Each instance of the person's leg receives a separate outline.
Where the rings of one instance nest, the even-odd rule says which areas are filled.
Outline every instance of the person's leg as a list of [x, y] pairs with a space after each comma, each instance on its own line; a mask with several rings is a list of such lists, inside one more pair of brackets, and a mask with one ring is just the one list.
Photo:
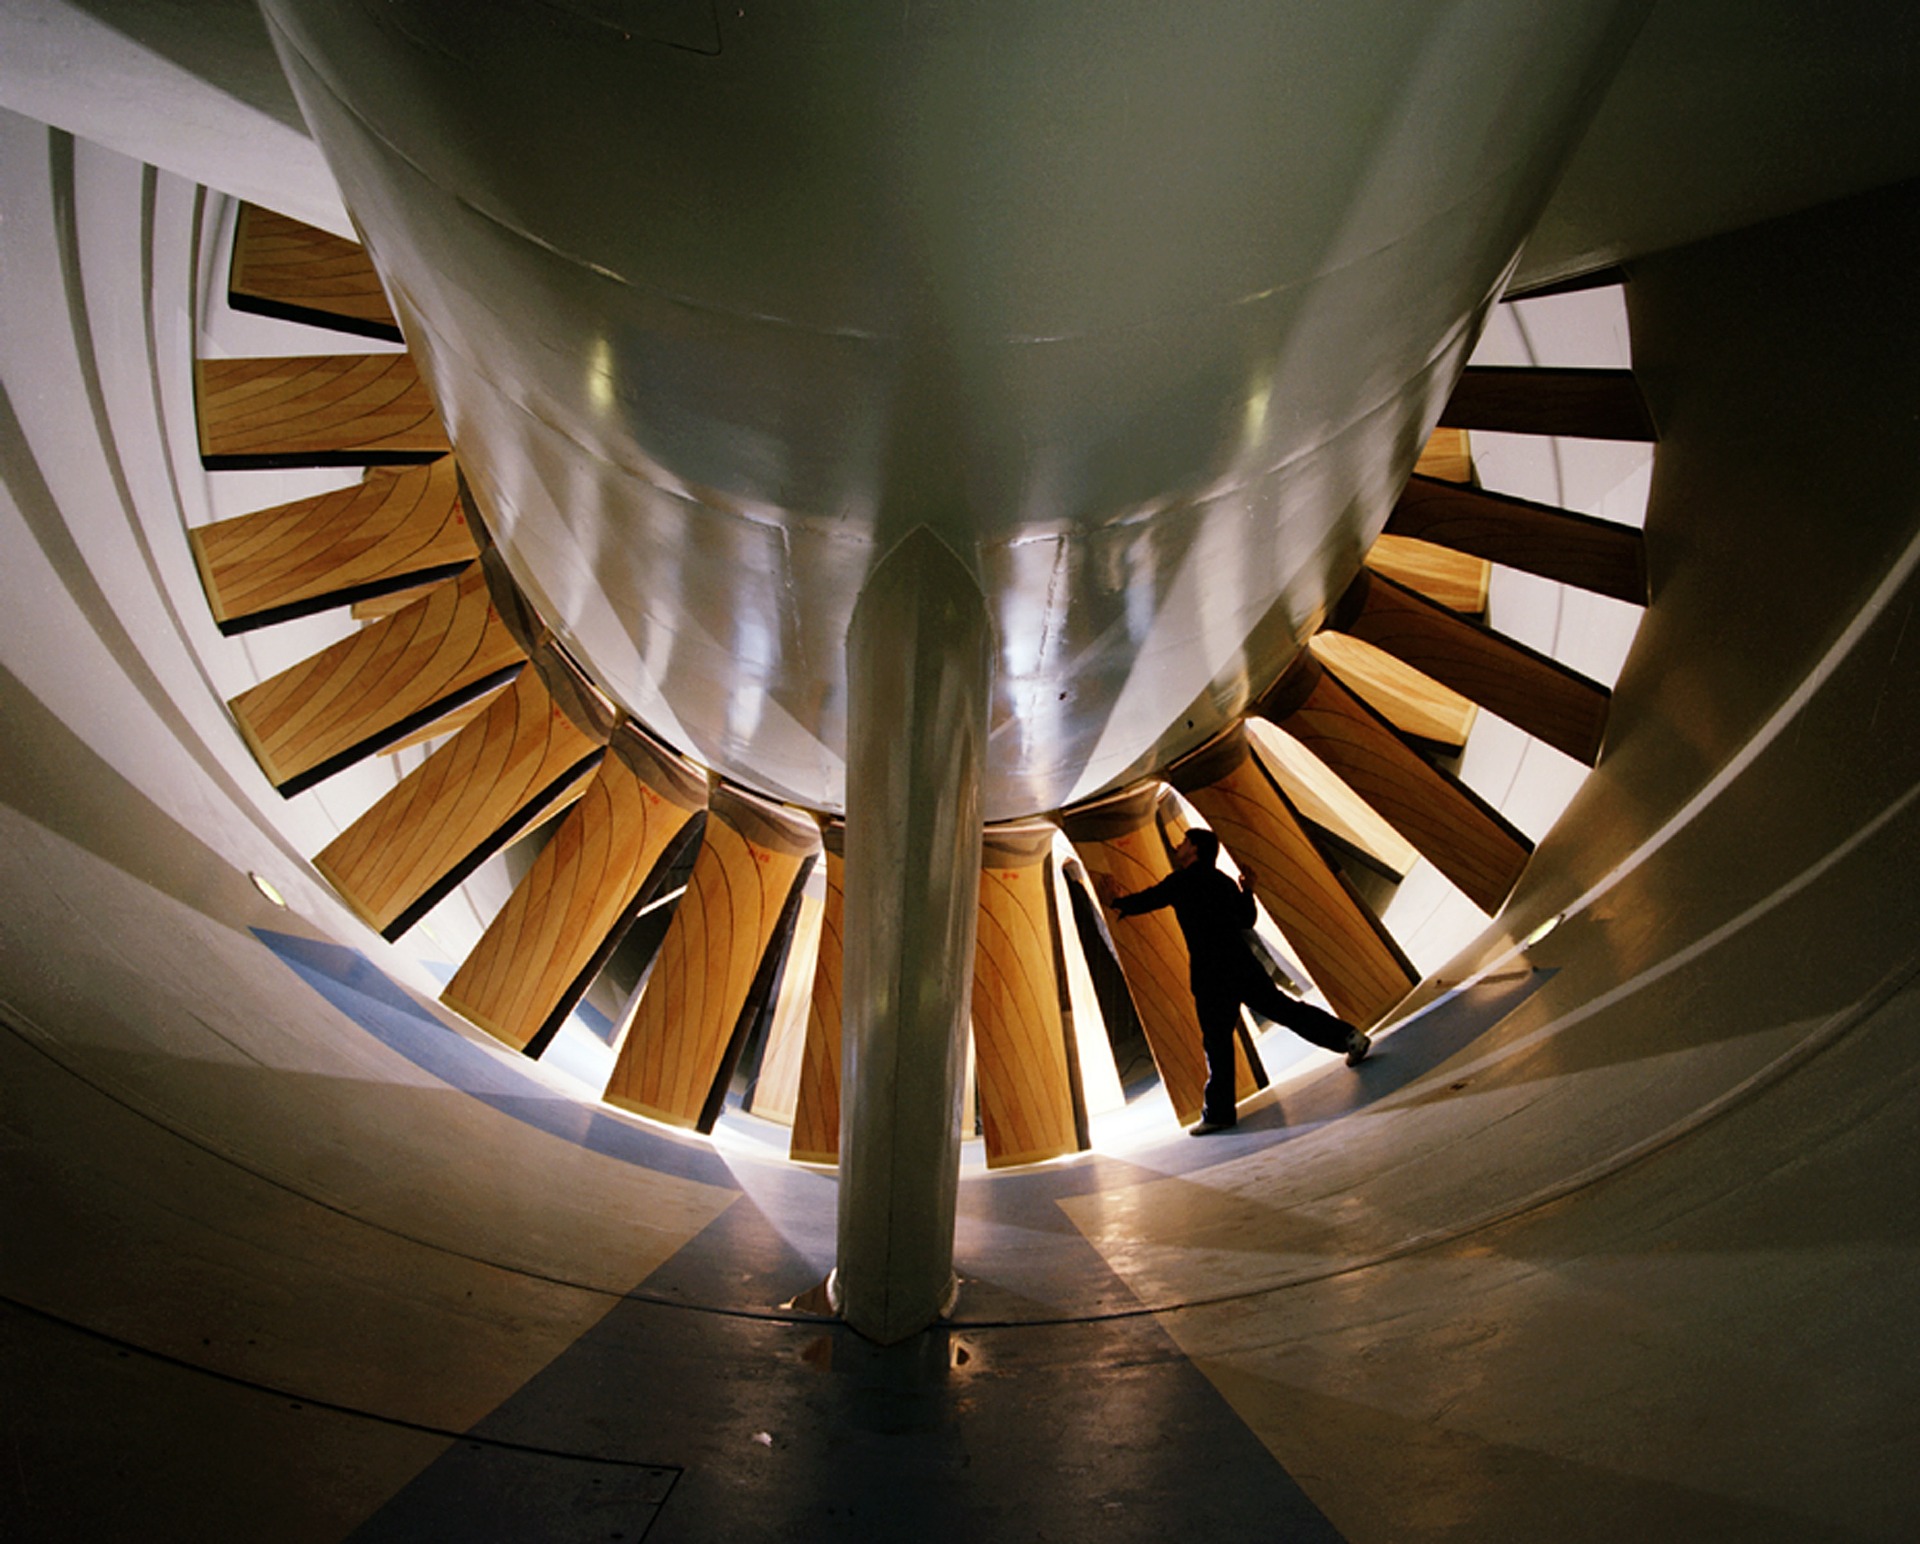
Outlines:
[[1354, 1026], [1332, 1014], [1313, 1005], [1289, 997], [1263, 972], [1249, 972], [1244, 999], [1254, 1010], [1321, 1048], [1346, 1055], [1351, 1066], [1365, 1057], [1371, 1040]]
[[1234, 998], [1210, 994], [1195, 997], [1208, 1073], [1203, 1094], [1202, 1125], [1213, 1128], [1231, 1127], [1236, 1121], [1236, 1082], [1235, 1041], [1239, 1020], [1239, 1001]]

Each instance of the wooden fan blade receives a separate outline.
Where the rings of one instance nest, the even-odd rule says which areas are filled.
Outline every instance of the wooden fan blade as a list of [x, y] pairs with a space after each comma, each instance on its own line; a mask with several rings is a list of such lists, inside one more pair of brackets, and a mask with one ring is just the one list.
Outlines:
[[1397, 881], [1404, 879], [1419, 860], [1418, 850], [1306, 747], [1266, 719], [1251, 715], [1241, 721], [1257, 759], [1310, 830], [1317, 829], [1343, 849], [1350, 849], [1369, 867]]
[[788, 943], [768, 1023], [767, 1037], [747, 1108], [755, 1115], [791, 1127], [794, 1122], [806, 1052], [810, 1015], [824, 916], [824, 899], [815, 892], [811, 871], [798, 900], [793, 933]]
[[1245, 732], [1236, 725], [1170, 769], [1169, 779], [1195, 806], [1236, 862], [1254, 874], [1256, 894], [1338, 1016], [1364, 1028], [1378, 1021], [1417, 983], [1419, 975], [1377, 918], [1315, 845], [1281, 791], [1252, 753]]
[[392, 614], [426, 594], [434, 585], [430, 583], [353, 601], [350, 608], [350, 614], [353, 620], [361, 622], [377, 620]]
[[1378, 575], [1362, 570], [1329, 617], [1329, 630], [1363, 640], [1589, 766], [1598, 760], [1611, 703], [1607, 689], [1553, 660], [1436, 605]]
[[1415, 472], [1425, 476], [1461, 483], [1469, 482], [1473, 474], [1468, 431], [1456, 428], [1436, 428], [1423, 447], [1415, 466]]
[[229, 635], [326, 609], [414, 588], [453, 575], [478, 556], [479, 549], [460, 502], [453, 458], [445, 456], [427, 465], [403, 470], [372, 469], [355, 487], [287, 503], [190, 530], [188, 536], [215, 621]]
[[1405, 744], [1387, 723], [1358, 700], [1309, 655], [1257, 704], [1256, 711], [1299, 739], [1485, 912], [1496, 912], [1518, 880], [1533, 849], [1528, 839], [1463, 785], [1434, 768]]
[[209, 469], [390, 464], [428, 461], [447, 453], [452, 447], [412, 357], [404, 353], [203, 360], [195, 363], [202, 460]]
[[1416, 475], [1408, 482], [1385, 527], [1386, 535], [1420, 540], [1633, 604], [1646, 605], [1649, 594], [1644, 535], [1641, 530], [1547, 505]]
[[491, 688], [484, 694], [464, 702], [450, 711], [426, 723], [403, 738], [383, 746], [377, 754], [384, 758], [395, 756], [412, 747], [446, 739], [468, 725], [488, 710], [497, 694], [512, 683], [508, 682]]
[[624, 723], [613, 734], [596, 774], [443, 992], [441, 1001], [506, 1044], [536, 1053], [575, 1006], [630, 923], [663, 859], [708, 800], [705, 775]]
[[1453, 754], [1463, 748], [1479, 710], [1471, 700], [1373, 645], [1347, 634], [1324, 629], [1309, 640], [1309, 648], [1314, 657], [1406, 737]]
[[603, 751], [605, 740], [582, 727], [550, 694], [538, 670], [528, 669], [477, 719], [430, 755], [320, 853], [314, 865], [364, 921], [390, 939], [398, 938], [485, 858], [559, 801], [578, 794]]
[[1439, 420], [1440, 426], [1503, 432], [1649, 442], [1658, 439], [1655, 426], [1631, 370], [1480, 366], [1466, 368]]
[[1431, 543], [1383, 532], [1363, 558], [1366, 566], [1450, 609], [1468, 615], [1482, 615], [1488, 606], [1492, 566], [1485, 560]]
[[834, 821], [823, 829], [825, 896], [821, 921], [821, 935], [810, 999], [806, 1041], [790, 1142], [790, 1157], [798, 1161], [837, 1164], [839, 1148], [841, 1005], [844, 910], [844, 825]]
[[787, 810], [723, 785], [715, 791], [687, 890], [673, 916], [622, 1044], [605, 1095], [610, 1103], [674, 1125], [710, 1131], [739, 1051], [743, 1017], [765, 958], [790, 914], [789, 902], [819, 846], [817, 826]]
[[229, 280], [229, 303], [234, 309], [396, 342], [402, 338], [379, 277], [366, 251], [360, 245], [261, 206], [244, 203], [239, 208]]
[[229, 704], [244, 739], [276, 789], [289, 796], [418, 729], [518, 674], [527, 655], [497, 609], [483, 563], [474, 562], [454, 581], [439, 586], [410, 606], [239, 694]]
[[1080, 1150], [1085, 1113], [1077, 1109], [1062, 999], [1063, 983], [1057, 969], [1049, 865], [1056, 828], [1047, 822], [987, 827], [983, 840], [982, 873], [972, 1004], [973, 1031], [982, 1126], [989, 1168], [1037, 1161]]

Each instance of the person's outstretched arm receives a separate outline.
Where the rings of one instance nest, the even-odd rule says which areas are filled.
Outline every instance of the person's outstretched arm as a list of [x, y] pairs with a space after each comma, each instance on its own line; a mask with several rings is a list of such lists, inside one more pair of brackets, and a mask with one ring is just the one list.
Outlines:
[[1173, 904], [1169, 890], [1173, 875], [1143, 890], [1129, 894], [1120, 894], [1110, 874], [1095, 875], [1095, 890], [1103, 904], [1123, 916], [1137, 915]]

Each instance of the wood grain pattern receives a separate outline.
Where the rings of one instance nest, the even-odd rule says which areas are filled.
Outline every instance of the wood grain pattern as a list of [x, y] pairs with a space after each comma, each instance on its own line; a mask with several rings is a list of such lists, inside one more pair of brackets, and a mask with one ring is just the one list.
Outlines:
[[1652, 442], [1657, 439], [1655, 426], [1631, 370], [1479, 366], [1466, 368], [1438, 422], [1444, 427], [1615, 440]]
[[844, 895], [844, 827], [834, 822], [823, 831], [825, 891], [815, 972], [810, 995], [806, 1042], [795, 1109], [789, 1155], [793, 1160], [827, 1164], [838, 1163], [840, 1108], [841, 989], [843, 956]]
[[1357, 853], [1368, 864], [1396, 880], [1405, 878], [1419, 858], [1418, 851], [1318, 758], [1285, 731], [1255, 715], [1241, 721], [1256, 757], [1302, 819]]
[[362, 246], [264, 207], [242, 202], [239, 209], [229, 280], [229, 303], [233, 308], [365, 336], [401, 341], [401, 334], [376, 271]]
[[1348, 635], [1323, 629], [1308, 641], [1313, 656], [1403, 734], [1453, 753], [1463, 748], [1477, 714], [1474, 702], [1370, 643]]
[[1611, 704], [1608, 690], [1552, 659], [1467, 620], [1381, 577], [1362, 572], [1333, 610], [1328, 627], [1373, 645], [1588, 766], [1598, 761]]
[[1382, 533], [1364, 559], [1367, 567], [1459, 613], [1478, 616], [1487, 610], [1491, 580], [1491, 565], [1486, 560], [1424, 541]]
[[195, 364], [202, 461], [211, 469], [289, 466], [358, 465], [427, 461], [447, 453], [451, 447], [427, 388], [409, 354], [391, 354], [200, 360]]
[[502, 842], [568, 794], [577, 794], [602, 752], [604, 743], [584, 733], [550, 695], [537, 670], [526, 669], [486, 712], [432, 754], [319, 853], [314, 866], [362, 919], [391, 940], [398, 937]]
[[1647, 604], [1648, 576], [1644, 534], [1636, 528], [1505, 495], [1415, 475], [1403, 492], [1385, 526], [1387, 535], [1421, 540], [1635, 605]]
[[[1182, 1125], [1197, 1120], [1201, 1111], [1206, 1073], [1204, 1052], [1189, 982], [1187, 950], [1171, 910], [1163, 909], [1132, 917], [1106, 913], [1115, 946], [1149, 1048], [1176, 1115]], [[1160, 784], [1149, 784], [1063, 813], [1061, 824], [1090, 875], [1107, 875], [1123, 896], [1149, 887], [1172, 871], [1159, 831], [1157, 813]], [[1257, 1090], [1257, 1081], [1242, 1048], [1237, 1054], [1236, 1098], [1244, 1099]]]
[[983, 835], [982, 869], [972, 1001], [972, 1023], [982, 1126], [988, 1168], [1039, 1161], [1080, 1150], [1079, 1131], [1085, 1120], [1075, 1110], [1060, 980], [1055, 965], [1049, 862], [1056, 828], [1047, 822], [988, 827]]
[[730, 1054], [737, 1054], [736, 1030], [761, 963], [805, 865], [818, 845], [817, 827], [793, 813], [722, 786], [713, 797], [703, 840], [689, 883], [665, 935], [604, 1095], [610, 1103], [673, 1125], [711, 1130], [711, 1095], [731, 1067]]
[[1457, 483], [1468, 483], [1473, 475], [1468, 431], [1456, 428], [1436, 428], [1423, 448], [1415, 467], [1416, 474]]
[[[431, 583], [352, 601], [349, 614], [354, 621], [372, 621], [391, 615], [424, 596], [435, 585]], [[442, 579], [434, 583], [448, 582]]]
[[216, 623], [228, 635], [380, 594], [402, 591], [455, 574], [480, 553], [459, 500], [453, 458], [443, 457], [424, 466], [402, 470], [371, 469], [357, 486], [292, 502], [189, 530], [189, 540]]
[[1408, 747], [1389, 726], [1308, 656], [1261, 701], [1256, 710], [1296, 737], [1484, 911], [1492, 914], [1505, 902], [1532, 852], [1528, 839], [1458, 781], [1443, 774]]
[[482, 564], [475, 562], [455, 581], [439, 587], [412, 605], [234, 697], [229, 704], [242, 735], [271, 782], [288, 796], [425, 725], [521, 669], [527, 658], [496, 610]]
[[634, 915], [661, 860], [708, 798], [705, 776], [627, 723], [615, 731], [594, 777], [443, 992], [441, 1001], [490, 1034], [519, 1050], [540, 1043], [570, 1013]]
[[1254, 757], [1244, 731], [1236, 726], [1170, 769], [1170, 780], [1186, 795], [1240, 866], [1254, 874], [1256, 892], [1305, 970], [1339, 1016], [1364, 1028], [1378, 1022], [1420, 980], [1417, 972], [1373, 913], [1314, 844], [1278, 786]]
[[512, 683], [506, 682], [490, 689], [482, 695], [466, 702], [426, 724], [405, 737], [381, 748], [378, 755], [389, 758], [413, 746], [444, 739], [457, 732], [485, 712], [499, 693]]

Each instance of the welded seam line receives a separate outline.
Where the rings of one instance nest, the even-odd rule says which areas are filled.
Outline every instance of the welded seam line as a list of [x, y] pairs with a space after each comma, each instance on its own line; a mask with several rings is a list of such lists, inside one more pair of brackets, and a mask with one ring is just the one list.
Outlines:
[[[832, 339], [892, 343], [900, 341], [902, 333], [842, 324], [825, 324], [734, 305], [646, 282], [555, 243], [444, 182], [399, 144], [336, 86], [333, 71], [324, 67], [268, 12], [263, 18], [318, 89], [370, 139], [434, 191], [501, 232], [583, 272], [641, 295], [698, 313]], [[1032, 347], [1063, 344], [1164, 331], [1267, 304], [1348, 272], [1390, 251], [1419, 247], [1428, 234], [1494, 186], [1500, 173], [1521, 160], [1518, 152], [1511, 161], [1483, 174], [1478, 184], [1412, 227], [1340, 262], [1319, 264], [1309, 273], [1263, 288], [1106, 327], [1091, 326], [1064, 333], [1013, 333], [992, 335], [991, 342]], [[1489, 299], [1497, 299], [1521, 258], [1517, 249], [1489, 290]], [[1464, 330], [1468, 318], [1462, 318], [1454, 331]]]
[[287, 1401], [298, 1409], [308, 1407], [455, 1442], [535, 1456], [616, 1467], [660, 1470], [676, 1477], [685, 1470], [683, 1465], [582, 1453], [481, 1435], [469, 1430], [454, 1430], [308, 1395], [196, 1363], [77, 1322], [0, 1291], [0, 1304], [127, 1353], [139, 1356], [248, 1391]]

